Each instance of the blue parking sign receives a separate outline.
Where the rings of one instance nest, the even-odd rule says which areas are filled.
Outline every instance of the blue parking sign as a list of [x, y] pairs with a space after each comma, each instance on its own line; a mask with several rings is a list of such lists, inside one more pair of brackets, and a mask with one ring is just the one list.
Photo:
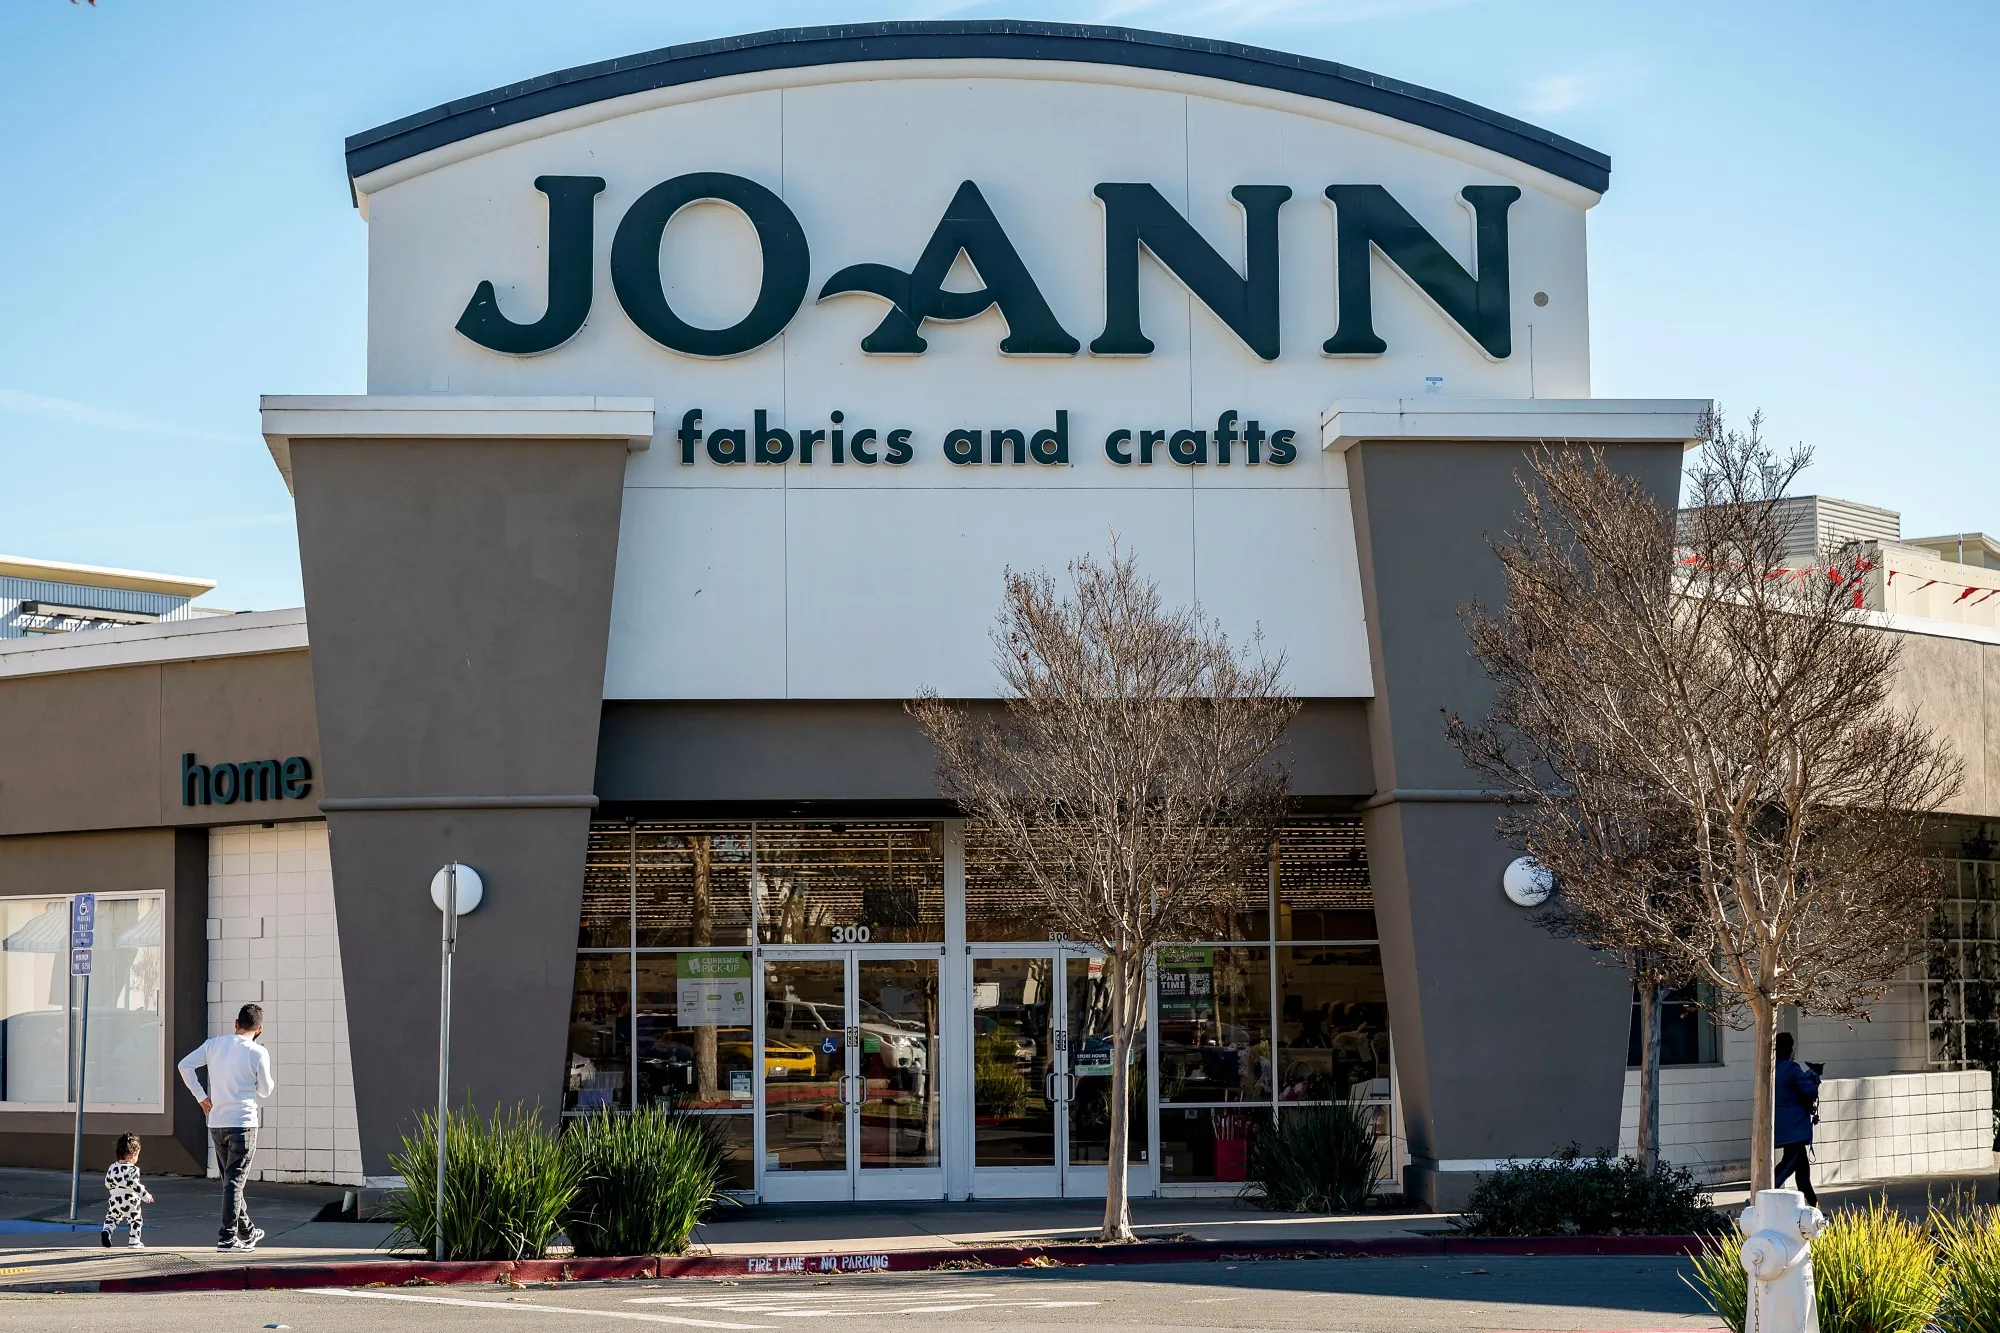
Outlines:
[[88, 947], [73, 947], [70, 952], [70, 975], [75, 976], [89, 976], [92, 971], [92, 949]]
[[73, 950], [86, 950], [85, 964], [80, 972], [72, 966], [72, 975], [83, 975], [89, 971], [87, 952], [94, 944], [95, 894], [76, 894], [72, 899], [70, 930], [70, 945]]

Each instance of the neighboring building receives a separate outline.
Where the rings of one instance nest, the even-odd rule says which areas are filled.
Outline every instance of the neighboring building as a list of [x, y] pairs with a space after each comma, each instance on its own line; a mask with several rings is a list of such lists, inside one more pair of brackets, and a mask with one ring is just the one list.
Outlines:
[[[1830, 1183], [1984, 1168], [1999, 1147], [1991, 1075], [2000, 1068], [2000, 891], [1991, 817], [2000, 809], [2000, 769], [1992, 761], [2000, 729], [2000, 619], [1992, 602], [2000, 587], [2000, 569], [1986, 566], [1988, 546], [1980, 534], [1904, 540], [1898, 512], [1832, 497], [1804, 495], [1784, 502], [1794, 525], [1788, 556], [1801, 567], [1815, 566], [1825, 552], [1855, 547], [1867, 567], [1862, 604], [1881, 628], [1904, 639], [1904, 700], [1953, 744], [1966, 764], [1966, 786], [1935, 834], [1938, 856], [1951, 864], [1952, 898], [1932, 928], [1935, 942], [1928, 966], [1915, 968], [1860, 1020], [1849, 1022], [1785, 1010], [1780, 1026], [1797, 1037], [1801, 1058], [1827, 1065], [1815, 1177]], [[1684, 992], [1668, 1011], [1663, 1044], [1662, 1149], [1709, 1179], [1739, 1178], [1748, 1167], [1751, 1039], [1701, 1007], [1702, 992]], [[1620, 1138], [1625, 1150], [1637, 1144], [1636, 1013]]]
[[[1321, 62], [1217, 42], [1060, 24], [951, 21], [786, 31], [670, 49], [497, 90], [355, 136], [347, 167], [370, 232], [368, 396], [266, 399], [263, 433], [295, 502], [307, 611], [269, 612], [0, 646], [0, 912], [6, 912], [0, 1154], [68, 1163], [60, 914], [71, 891], [102, 892], [111, 929], [93, 999], [91, 1151], [136, 1128], [162, 1167], [200, 1165], [206, 1142], [167, 1062], [253, 998], [265, 1004], [280, 1086], [259, 1165], [286, 1178], [376, 1179], [436, 1087], [437, 916], [425, 887], [453, 859], [485, 878], [457, 951], [452, 1097], [574, 1115], [666, 1100], [718, 1117], [735, 1145], [735, 1183], [764, 1201], [1084, 1195], [1102, 1190], [1107, 1057], [1099, 967], [1088, 951], [1036, 929], [1013, 871], [943, 797], [905, 701], [926, 686], [972, 701], [996, 695], [989, 637], [1006, 568], [1052, 570], [1119, 535], [1173, 604], [1198, 603], [1238, 637], [1261, 629], [1303, 705], [1290, 740], [1295, 808], [1269, 868], [1208, 931], [1161, 956], [1135, 1101], [1134, 1192], [1236, 1191], [1251, 1126], [1315, 1101], [1372, 1103], [1410, 1192], [1449, 1205], [1499, 1159], [1616, 1141], [1629, 987], [1505, 899], [1494, 808], [1443, 737], [1438, 709], [1484, 707], [1457, 608], [1503, 591], [1485, 536], [1512, 522], [1523, 462], [1548, 439], [1601, 443], [1614, 466], [1670, 497], [1708, 403], [1591, 397], [1585, 224], [1610, 177], [1602, 154], [1455, 99]], [[2000, 815], [1982, 784], [1966, 812]]]
[[189, 619], [196, 616], [229, 613], [193, 606], [192, 601], [214, 589], [214, 581], [0, 555], [0, 640], [37, 635]]

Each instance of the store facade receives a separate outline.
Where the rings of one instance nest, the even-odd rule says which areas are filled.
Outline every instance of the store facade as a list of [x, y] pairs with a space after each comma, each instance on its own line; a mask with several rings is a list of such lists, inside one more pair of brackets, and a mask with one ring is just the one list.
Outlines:
[[[1481, 707], [1457, 608], [1499, 592], [1486, 538], [1510, 523], [1522, 460], [1543, 442], [1596, 444], [1670, 503], [1703, 403], [1590, 397], [1585, 216], [1610, 179], [1601, 154], [1453, 98], [1303, 57], [1127, 30], [983, 21], [797, 30], [669, 49], [493, 91], [352, 138], [347, 169], [370, 234], [367, 396], [265, 399], [262, 429], [295, 501], [307, 606], [311, 744], [311, 796], [258, 808], [167, 805], [182, 828], [325, 827], [325, 883], [302, 846], [302, 893], [330, 895], [338, 1012], [332, 1121], [353, 1120], [341, 1167], [374, 1177], [435, 1087], [435, 913], [421, 887], [452, 858], [479, 869], [488, 898], [464, 926], [452, 1076], [457, 1095], [578, 1114], [666, 1099], [728, 1122], [741, 1186], [768, 1200], [1083, 1194], [1102, 1189], [1105, 1050], [1090, 952], [1037, 930], [1031, 901], [937, 790], [929, 750], [902, 705], [924, 688], [976, 703], [996, 698], [990, 634], [1005, 568], [1054, 570], [1117, 539], [1172, 601], [1280, 648], [1302, 709], [1287, 748], [1295, 810], [1268, 868], [1210, 933], [1165, 952], [1156, 971], [1132, 1170], [1141, 1190], [1230, 1187], [1250, 1125], [1293, 1104], [1371, 1102], [1410, 1190], [1448, 1203], [1497, 1158], [1616, 1139], [1627, 1010], [1622, 978], [1536, 929], [1502, 894], [1493, 808], [1445, 743], [1439, 710]], [[8, 816], [0, 775], [0, 858], [92, 821]], [[213, 846], [201, 920], [227, 941], [212, 875], [262, 854]], [[170, 637], [150, 627], [100, 632], [121, 646]]]

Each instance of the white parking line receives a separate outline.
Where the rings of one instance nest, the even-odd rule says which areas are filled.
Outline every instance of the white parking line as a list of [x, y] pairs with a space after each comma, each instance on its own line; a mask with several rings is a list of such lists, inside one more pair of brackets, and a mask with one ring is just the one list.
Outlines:
[[478, 1300], [382, 1291], [336, 1288], [303, 1289], [309, 1294], [408, 1302], [503, 1311], [549, 1313], [731, 1330], [768, 1329], [769, 1325], [731, 1322], [669, 1315], [574, 1307], [507, 1300]]
[[[975, 1299], [944, 1303], [902, 1305], [880, 1290], [837, 1293], [814, 1291], [781, 1296], [776, 1293], [741, 1294], [722, 1297], [671, 1295], [627, 1298], [627, 1303], [665, 1305], [786, 1318], [808, 1318], [937, 1314], [1001, 1308], [1052, 1309], [1091, 1306], [1104, 1303], [1096, 1300], [1003, 1299]], [[1003, 1293], [977, 1293], [982, 1296], [999, 1296]]]

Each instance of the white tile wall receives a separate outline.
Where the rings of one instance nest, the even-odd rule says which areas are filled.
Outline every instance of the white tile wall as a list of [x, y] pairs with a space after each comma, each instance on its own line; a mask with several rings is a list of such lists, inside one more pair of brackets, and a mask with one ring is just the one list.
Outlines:
[[[1798, 1057], [1825, 1064], [1821, 1124], [1816, 1135], [1815, 1183], [1837, 1183], [1964, 1169], [1948, 1161], [1983, 1167], [1991, 1163], [1990, 1080], [1986, 1074], [1925, 1073], [1927, 1038], [1921, 990], [1915, 985], [1897, 985], [1862, 1021], [1797, 1016]], [[1688, 1166], [1704, 1181], [1741, 1179], [1748, 1170], [1752, 1043], [1749, 1032], [1723, 1029], [1723, 1062], [1717, 1066], [1666, 1068], [1661, 1074], [1661, 1147], [1666, 1160]], [[1975, 1113], [1945, 1102], [1968, 1094], [1959, 1087], [1968, 1079], [1987, 1089], [1986, 1155], [1975, 1161], [1959, 1143]], [[1628, 1069], [1621, 1117], [1620, 1152], [1634, 1152], [1637, 1144], [1638, 1074]], [[1904, 1087], [1901, 1101], [1872, 1089]], [[1922, 1154], [1909, 1148], [1912, 1135], [1929, 1145]], [[1920, 1097], [1908, 1090], [1920, 1086], [1926, 1090]]]
[[1816, 1131], [1813, 1164], [1815, 1184], [1839, 1184], [1898, 1177], [1992, 1169], [1992, 1077], [1984, 1070], [1885, 1075], [1824, 1081], [1820, 1095], [1821, 1122]]
[[253, 1174], [257, 1179], [361, 1184], [362, 1176], [326, 824], [318, 821], [263, 827], [220, 828], [210, 831], [208, 1028], [212, 1036], [230, 1032], [238, 1005], [247, 1000], [262, 1002], [276, 1090], [265, 1109]]

